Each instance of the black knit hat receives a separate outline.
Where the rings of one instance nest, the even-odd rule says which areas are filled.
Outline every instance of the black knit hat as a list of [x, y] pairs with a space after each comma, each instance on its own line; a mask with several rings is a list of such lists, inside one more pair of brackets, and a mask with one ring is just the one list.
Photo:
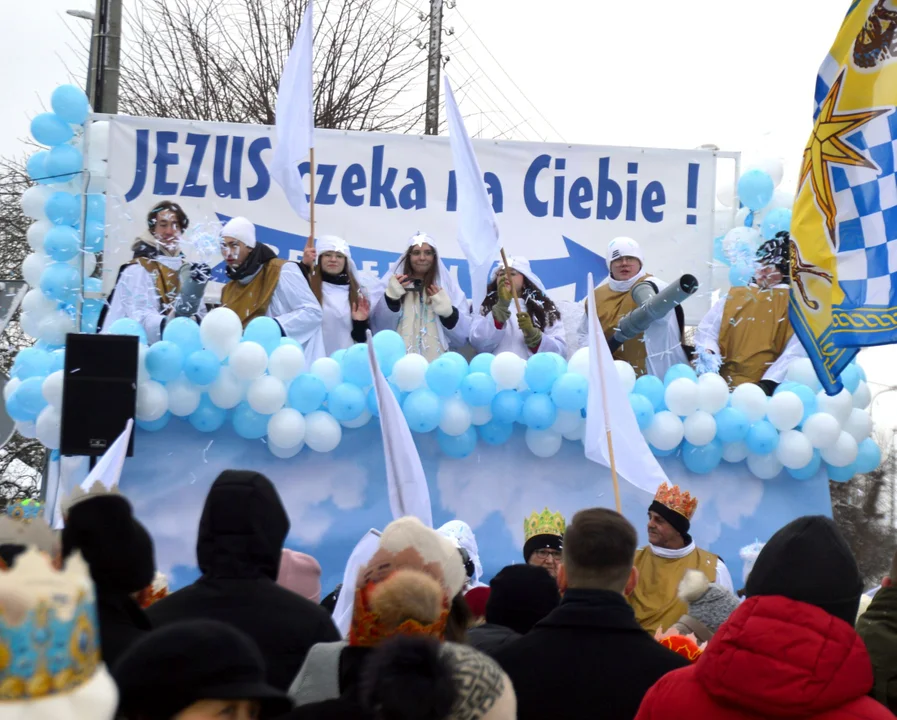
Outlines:
[[535, 625], [559, 605], [560, 599], [557, 582], [544, 567], [518, 564], [506, 566], [494, 576], [490, 583], [490, 592], [486, 607], [486, 622], [507, 627], [520, 634], [526, 634]]
[[756, 259], [759, 264], [763, 266], [774, 266], [783, 276], [787, 280], [790, 276], [790, 244], [791, 240], [790, 235], [787, 231], [780, 231], [771, 239], [761, 244], [756, 254]]
[[128, 649], [115, 666], [112, 673], [120, 692], [119, 717], [152, 720], [167, 720], [199, 700], [258, 700], [262, 707], [261, 719], [280, 717], [291, 709], [292, 703], [285, 694], [266, 683], [264, 660], [254, 642], [242, 632], [225, 623], [209, 620], [191, 620], [165, 626], [146, 635]]
[[863, 587], [863, 581], [853, 554], [834, 522], [825, 516], [804, 516], [793, 521], [776, 532], [762, 549], [748, 578], [745, 590], [747, 597], [777, 595], [816, 606], [834, 616], [854, 625]]
[[687, 545], [691, 543], [691, 538], [689, 534], [690, 528], [690, 520], [683, 515], [654, 499], [649, 507], [649, 512], [655, 512], [663, 518], [682, 536], [684, 541]]

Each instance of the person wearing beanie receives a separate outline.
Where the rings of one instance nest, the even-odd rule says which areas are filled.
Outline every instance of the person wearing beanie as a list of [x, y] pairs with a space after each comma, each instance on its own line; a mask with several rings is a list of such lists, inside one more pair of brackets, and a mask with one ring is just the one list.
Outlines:
[[258, 648], [249, 637], [227, 624], [212, 620], [198, 619], [187, 622], [178, 622], [150, 633], [129, 649], [114, 666], [113, 675], [120, 692], [118, 715], [122, 720], [188, 720], [225, 717], [234, 720], [266, 720], [282, 717], [293, 706], [287, 695], [266, 682], [264, 660]]
[[679, 599], [687, 604], [688, 611], [671, 628], [681, 635], [693, 634], [698, 643], [706, 643], [739, 605], [739, 600], [735, 595], [719, 585], [709, 581], [704, 573], [699, 570], [687, 570], [679, 586], [678, 593]]
[[226, 265], [227, 282], [223, 287], [221, 297], [222, 306], [234, 310], [245, 327], [256, 317], [271, 317], [280, 325], [282, 335], [297, 341], [316, 359], [324, 355], [323, 348], [317, 347], [320, 343], [320, 329], [323, 317], [322, 307], [309, 286], [298, 263], [278, 258], [277, 253], [264, 243], [257, 242], [255, 225], [245, 217], [234, 217], [225, 224], [221, 232], [221, 249]]
[[647, 532], [649, 544], [636, 552], [635, 566], [638, 571], [638, 583], [629, 600], [642, 627], [653, 635], [658, 628], [667, 629], [688, 612], [687, 604], [679, 598], [678, 590], [681, 581], [687, 570], [698, 570], [705, 574], [707, 580], [734, 594], [733, 582], [726, 566], [718, 556], [697, 546], [689, 533], [692, 519], [698, 507], [698, 500], [688, 492], [664, 482], [660, 486], [648, 510]]
[[247, 634], [258, 647], [265, 661], [268, 683], [284, 691], [299, 670], [309, 649], [316, 643], [337, 640], [339, 635], [327, 611], [311, 601], [277, 584], [283, 546], [289, 532], [290, 522], [277, 491], [267, 478], [256, 472], [229, 470], [221, 473], [211, 486], [200, 518], [197, 541], [197, 562], [202, 575], [198, 580], [152, 605], [147, 612], [154, 626], [163, 627], [180, 621], [206, 619], [222, 621]]
[[783, 231], [761, 245], [756, 255], [757, 269], [751, 283], [744, 287], [733, 287], [714, 304], [699, 324], [695, 336], [699, 370], [719, 373], [733, 388], [745, 383], [759, 384], [769, 396], [784, 379], [789, 365], [796, 359], [807, 356], [789, 321], [790, 271], [789, 251], [791, 242], [789, 233]]
[[[617, 237], [608, 244], [607, 255], [608, 276], [594, 291], [598, 319], [608, 341], [619, 327], [622, 319], [638, 307], [630, 292], [635, 285], [644, 282], [649, 283], [657, 293], [667, 287], [667, 283], [645, 272], [643, 253], [638, 243], [633, 238]], [[667, 370], [674, 365], [689, 362], [683, 345], [684, 311], [678, 305], [675, 311], [652, 323], [641, 336], [629, 340], [613, 352], [614, 359], [625, 361], [632, 365], [637, 375], [651, 374], [663, 378]], [[587, 302], [578, 331], [578, 342], [580, 347], [588, 347], [588, 318]]]
[[882, 579], [880, 588], [871, 599], [868, 595], [861, 596], [860, 615], [856, 624], [857, 631], [867, 647], [873, 667], [874, 675], [873, 698], [886, 705], [893, 712], [897, 713], [897, 553], [892, 558], [889, 573]]
[[772, 536], [760, 552], [746, 584], [746, 598], [714, 635], [696, 664], [663, 677], [647, 694], [635, 720], [690, 720], [697, 717], [718, 720], [744, 720], [774, 718], [842, 720], [881, 720], [894, 717], [889, 710], [868, 695], [873, 686], [873, 670], [866, 647], [853, 626], [864, 582], [850, 548], [833, 521], [820, 515], [795, 519]]
[[508, 643], [526, 634], [541, 620], [556, 608], [561, 601], [556, 580], [544, 568], [530, 565], [510, 565], [502, 569], [490, 582], [491, 589], [485, 612], [485, 624], [472, 628], [467, 635], [469, 644], [482, 652], [492, 656]]
[[315, 603], [320, 603], [321, 595], [321, 567], [317, 560], [313, 557], [304, 553], [285, 548], [282, 551], [277, 580], [279, 585]]
[[529, 517], [524, 520], [524, 542], [523, 553], [524, 561], [528, 564], [545, 568], [552, 577], [556, 578], [563, 554], [563, 538], [565, 530], [565, 521], [563, 515], [558, 512], [551, 512], [547, 507], [540, 513], [534, 511]]

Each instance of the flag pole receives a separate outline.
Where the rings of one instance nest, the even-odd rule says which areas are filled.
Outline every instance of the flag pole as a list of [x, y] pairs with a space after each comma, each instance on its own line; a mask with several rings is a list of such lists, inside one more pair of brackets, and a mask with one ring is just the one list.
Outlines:
[[[315, 228], [315, 148], [312, 146], [309, 151], [310, 177], [310, 192], [309, 215], [310, 229], [306, 245], [306, 249], [314, 248]], [[314, 274], [317, 263], [314, 263], [310, 270], [310, 274]]]
[[521, 311], [519, 300], [516, 290], [510, 276], [510, 267], [507, 260], [504, 248], [502, 247], [500, 251], [503, 264], [505, 277], [510, 286], [517, 313], [519, 314]]
[[[599, 350], [597, 353], [598, 370], [601, 381], [601, 393], [603, 409], [605, 420], [606, 433], [608, 448], [608, 456], [614, 492], [615, 502], [617, 512], [622, 514], [622, 510], [619, 483], [616, 469], [609, 409], [607, 399], [605, 376], [602, 354]], [[590, 311], [591, 321], [597, 339], [598, 333], [602, 331], [598, 324], [597, 317], [597, 306], [593, 315]]]

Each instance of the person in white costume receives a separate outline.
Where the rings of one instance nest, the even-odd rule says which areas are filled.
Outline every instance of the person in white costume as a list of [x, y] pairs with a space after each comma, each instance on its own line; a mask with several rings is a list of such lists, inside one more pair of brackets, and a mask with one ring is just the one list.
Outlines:
[[338, 350], [347, 348], [356, 343], [366, 342], [366, 333], [370, 326], [371, 309], [376, 303], [377, 288], [366, 282], [353, 261], [348, 243], [337, 236], [324, 235], [315, 239], [315, 248], [308, 248], [304, 251], [301, 267], [311, 289], [321, 305], [323, 313], [321, 329], [325, 354], [329, 356]]
[[548, 296], [543, 283], [532, 271], [528, 260], [523, 257], [511, 257], [509, 261], [509, 276], [523, 309], [520, 313], [511, 313], [512, 301], [511, 287], [507, 279], [503, 265], [498, 265], [493, 271], [480, 312], [471, 320], [470, 343], [478, 352], [499, 353], [509, 351], [525, 359], [538, 352], [555, 352], [565, 357], [567, 349], [564, 330], [559, 310]]
[[[635, 285], [642, 282], [649, 282], [658, 292], [667, 287], [667, 283], [645, 272], [643, 254], [637, 242], [629, 237], [617, 237], [609, 243], [606, 259], [610, 275], [595, 290], [596, 309], [602, 329], [609, 341], [617, 329], [622, 318], [638, 307], [629, 293]], [[674, 365], [687, 362], [687, 357], [682, 345], [684, 326], [684, 316], [680, 306], [673, 311], [651, 324], [643, 335], [627, 341], [613, 353], [614, 359], [626, 361], [632, 365], [638, 375], [651, 374], [663, 378], [667, 370]], [[580, 347], [588, 347], [588, 312], [585, 311], [578, 332], [578, 343]]]
[[[147, 232], [137, 238], [132, 248], [133, 259], [121, 267], [115, 287], [101, 313], [98, 323], [101, 333], [107, 333], [116, 319], [129, 318], [141, 324], [150, 344], [161, 340], [165, 323], [175, 316], [174, 307], [180, 291], [179, 271], [186, 261], [180, 250], [180, 243], [183, 231], [187, 229], [190, 221], [180, 206], [170, 201], [164, 201], [155, 205], [147, 214]], [[191, 274], [199, 273], [208, 277], [209, 269], [204, 263], [192, 265]], [[205, 315], [205, 307], [201, 305], [194, 317], [197, 322]]]
[[468, 341], [470, 322], [469, 302], [457, 282], [440, 259], [434, 238], [419, 231], [408, 240], [408, 248], [388, 270], [381, 285], [384, 295], [375, 308], [374, 331], [386, 329], [396, 330], [404, 338], [408, 352], [422, 355], [430, 362], [448, 351], [463, 347]]
[[235, 311], [245, 327], [253, 319], [264, 316], [272, 318], [279, 324], [283, 336], [293, 338], [305, 348], [309, 362], [323, 354], [323, 348], [318, 348], [323, 311], [321, 306], [308, 284], [298, 263], [282, 260], [269, 246], [257, 243], [255, 226], [245, 217], [235, 217], [226, 223], [221, 232], [221, 250], [227, 266], [226, 271], [229, 281], [222, 290], [222, 305]]
[[468, 524], [461, 520], [452, 520], [442, 525], [437, 532], [453, 541], [459, 549], [464, 551], [463, 558], [466, 553], [465, 568], [467, 572], [467, 580], [463, 589], [465, 593], [470, 589], [488, 586], [480, 581], [483, 571], [479, 555], [477, 542], [474, 533]]

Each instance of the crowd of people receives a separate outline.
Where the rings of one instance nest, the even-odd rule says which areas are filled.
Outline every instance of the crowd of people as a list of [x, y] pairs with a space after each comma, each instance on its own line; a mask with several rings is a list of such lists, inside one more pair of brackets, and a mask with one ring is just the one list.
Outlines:
[[[227, 279], [221, 294], [221, 305], [235, 311], [244, 325], [264, 315], [277, 321], [283, 335], [300, 343], [309, 363], [364, 340], [367, 331], [396, 330], [404, 339], [407, 350], [433, 360], [448, 351], [469, 348], [474, 352], [512, 352], [525, 359], [538, 352], [553, 352], [566, 357], [587, 344], [587, 312], [574, 339], [567, 337], [559, 308], [525, 257], [513, 257], [493, 270], [482, 305], [475, 309], [440, 257], [437, 240], [422, 231], [409, 238], [407, 248], [380, 279], [358, 271], [346, 240], [326, 234], [305, 250], [300, 261], [287, 261], [257, 239], [255, 227], [247, 218], [234, 217], [223, 226], [219, 240]], [[783, 379], [789, 363], [804, 353], [788, 320], [789, 233], [780, 233], [757, 251], [755, 277], [747, 287], [734, 288], [714, 305], [697, 329], [694, 346], [686, 345], [684, 315], [681, 306], [652, 322], [642, 335], [627, 340], [614, 349], [614, 358], [631, 363], [638, 375], [649, 373], [662, 378], [671, 366], [692, 361], [701, 371], [719, 372], [733, 387], [747, 382], [758, 383], [770, 394]], [[180, 205], [164, 200], [148, 211], [146, 232], [134, 243], [132, 260], [122, 267], [98, 326], [108, 333], [117, 319], [128, 318], [141, 324], [150, 343], [160, 340], [167, 320], [185, 315], [200, 322], [207, 306], [183, 301], [182, 294], [196, 294], [196, 282], [206, 283], [211, 273], [204, 264], [188, 263], [180, 244], [190, 221]], [[668, 284], [648, 272], [642, 249], [633, 238], [619, 237], [610, 242], [607, 249], [608, 278], [595, 289], [594, 299], [601, 328], [610, 339], [624, 317], [638, 308], [631, 292], [636, 285], [648, 284], [656, 294]]]

